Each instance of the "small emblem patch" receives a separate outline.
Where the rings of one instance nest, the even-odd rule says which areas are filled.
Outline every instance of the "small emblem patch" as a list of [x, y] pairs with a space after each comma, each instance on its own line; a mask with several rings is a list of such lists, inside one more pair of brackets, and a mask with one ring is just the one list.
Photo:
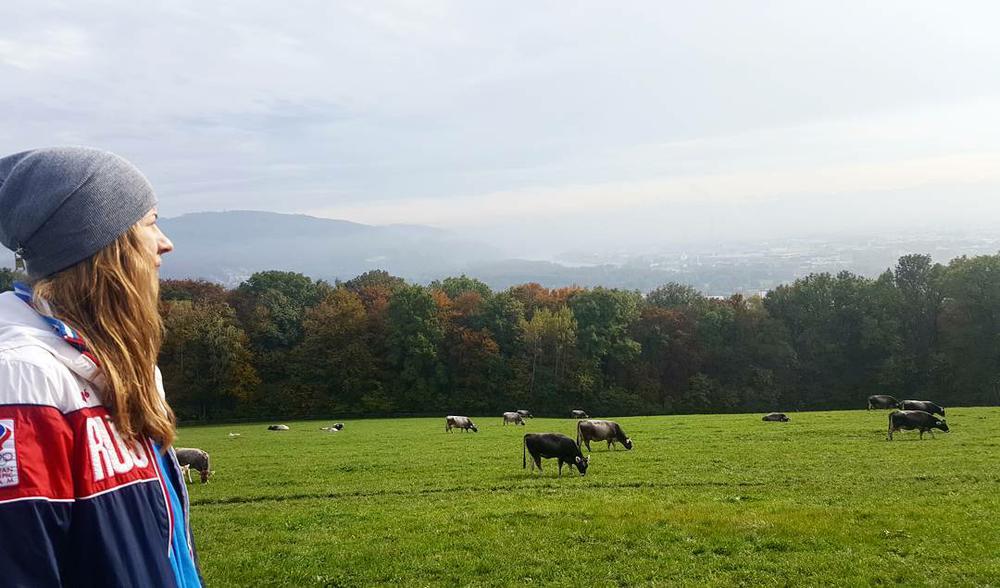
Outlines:
[[85, 389], [81, 391], [81, 395], [82, 399], [86, 402], [89, 401], [90, 397], [90, 392]]
[[0, 487], [5, 487], [14, 486], [19, 484], [13, 419], [0, 419]]

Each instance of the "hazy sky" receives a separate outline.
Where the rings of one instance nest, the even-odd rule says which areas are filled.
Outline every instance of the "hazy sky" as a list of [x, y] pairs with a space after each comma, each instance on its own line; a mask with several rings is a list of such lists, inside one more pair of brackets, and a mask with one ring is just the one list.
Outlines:
[[140, 2], [10, 2], [0, 23], [0, 152], [54, 144], [87, 144], [116, 151], [135, 161], [155, 183], [166, 216], [201, 210], [250, 209], [305, 213], [370, 223], [417, 223], [452, 228], [509, 243], [520, 253], [572, 247], [797, 235], [813, 232], [975, 227], [1000, 229], [1000, 5], [996, 2], [841, 1], [623, 2], [466, 1], [362, 2]]

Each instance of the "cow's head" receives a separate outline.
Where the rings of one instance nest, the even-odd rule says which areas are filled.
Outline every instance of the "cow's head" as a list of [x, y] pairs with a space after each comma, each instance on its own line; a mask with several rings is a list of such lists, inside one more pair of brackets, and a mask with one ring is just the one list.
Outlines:
[[576, 456], [574, 464], [578, 470], [581, 476], [584, 476], [589, 465], [589, 457]]
[[474, 425], [470, 425], [469, 429], [470, 428], [473, 432], [478, 432], [478, 428]]
[[945, 432], [949, 432], [949, 428], [945, 420], [941, 419], [940, 420], [936, 420], [933, 426]]
[[215, 472], [214, 470], [208, 471], [210, 470], [201, 470], [200, 473], [201, 479], [201, 483], [207, 483], [209, 479]]
[[631, 450], [633, 447], [633, 443], [631, 439], [627, 437], [626, 437], [622, 444], [627, 450]]

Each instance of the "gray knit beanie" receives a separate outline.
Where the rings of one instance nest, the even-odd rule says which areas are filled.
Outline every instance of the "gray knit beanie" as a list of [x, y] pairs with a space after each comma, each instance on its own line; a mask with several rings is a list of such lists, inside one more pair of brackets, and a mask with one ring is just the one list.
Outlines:
[[24, 260], [29, 277], [35, 279], [46, 277], [88, 258], [113, 242], [148, 213], [157, 201], [150, 183], [136, 167], [117, 155], [96, 149], [76, 147], [58, 147], [27, 151], [0, 158], [0, 243], [19, 253]]

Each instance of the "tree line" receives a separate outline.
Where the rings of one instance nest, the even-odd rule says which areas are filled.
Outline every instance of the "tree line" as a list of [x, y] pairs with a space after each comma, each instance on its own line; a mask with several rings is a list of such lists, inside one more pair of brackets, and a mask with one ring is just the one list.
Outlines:
[[[418, 286], [379, 270], [332, 284], [287, 271], [258, 272], [233, 289], [199, 280], [164, 280], [161, 286], [161, 308], [167, 332], [159, 361], [169, 399], [182, 420], [419, 414], [493, 414], [518, 408], [562, 416], [574, 407], [605, 415], [860, 408], [871, 393], [933, 399], [947, 406], [1000, 403], [1000, 255], [956, 258], [946, 265], [933, 263], [928, 255], [908, 255], [875, 279], [849, 273], [810, 275], [758, 297], [707, 298], [689, 286], [669, 283], [648, 293], [604, 288], [547, 288], [531, 283], [496, 292], [481, 281], [461, 275]], [[7, 289], [13, 273], [0, 269], [0, 288]]]

